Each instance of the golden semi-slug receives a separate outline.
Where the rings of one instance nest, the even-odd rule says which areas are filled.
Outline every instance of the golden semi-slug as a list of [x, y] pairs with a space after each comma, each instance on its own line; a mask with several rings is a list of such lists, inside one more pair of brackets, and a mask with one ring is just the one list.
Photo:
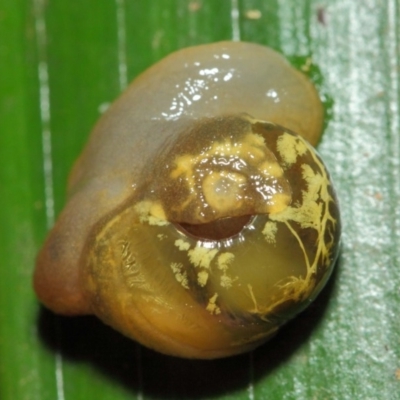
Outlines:
[[323, 110], [316, 90], [302, 74], [294, 69], [275, 51], [259, 45], [240, 42], [220, 42], [177, 51], [156, 64], [139, 76], [101, 118], [71, 173], [68, 186], [68, 201], [38, 256], [34, 277], [34, 286], [39, 299], [54, 312], [69, 315], [93, 314], [122, 333], [155, 350], [176, 356], [198, 358], [218, 358], [251, 350], [271, 337], [281, 325], [305, 308], [317, 295], [328, 279], [337, 255], [340, 229], [338, 204], [328, 172], [313, 148], [321, 134]]

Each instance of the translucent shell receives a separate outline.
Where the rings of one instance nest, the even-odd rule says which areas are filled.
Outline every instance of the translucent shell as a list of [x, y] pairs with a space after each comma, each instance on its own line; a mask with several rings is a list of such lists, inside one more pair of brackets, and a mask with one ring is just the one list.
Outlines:
[[[39, 255], [35, 275], [35, 289], [40, 299], [52, 310], [65, 314], [94, 314], [121, 332], [158, 351], [182, 357], [209, 358], [223, 357], [252, 349], [271, 337], [282, 324], [306, 307], [317, 295], [329, 277], [337, 255], [340, 232], [339, 210], [328, 172], [323, 163], [305, 137], [315, 143], [321, 130], [322, 107], [311, 84], [272, 50], [254, 44], [222, 42], [183, 50], [168, 57], [141, 75], [101, 119], [70, 177], [69, 201]], [[292, 133], [296, 128], [303, 136]]]

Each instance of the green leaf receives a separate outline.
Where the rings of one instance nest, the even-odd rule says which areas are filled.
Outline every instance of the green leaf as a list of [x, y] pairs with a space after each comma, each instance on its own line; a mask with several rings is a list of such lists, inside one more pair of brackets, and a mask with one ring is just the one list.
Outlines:
[[[149, 399], [400, 399], [400, 116], [400, 55], [399, 0], [371, 0], [360, 2], [349, 0], [148, 0], [70, 0], [0, 0], [0, 388], [0, 400]], [[168, 53], [186, 46], [233, 38], [265, 44], [282, 52], [298, 67], [311, 64], [310, 75], [316, 82], [327, 107], [327, 125], [319, 151], [330, 169], [341, 202], [343, 232], [341, 256], [331, 282], [312, 306], [283, 329], [276, 338], [251, 354], [218, 361], [188, 361], [163, 356], [143, 348], [108, 328], [94, 318], [61, 318], [41, 308], [34, 296], [31, 279], [36, 253], [64, 203], [68, 173], [100, 114], [135, 76]]]

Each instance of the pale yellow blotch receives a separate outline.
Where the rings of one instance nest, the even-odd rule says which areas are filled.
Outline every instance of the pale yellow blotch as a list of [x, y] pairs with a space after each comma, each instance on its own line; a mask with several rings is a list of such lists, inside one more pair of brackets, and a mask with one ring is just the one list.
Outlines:
[[270, 214], [270, 218], [275, 221], [283, 222], [292, 221], [299, 223], [303, 229], [306, 228], [313, 228], [317, 229], [320, 223], [320, 218], [322, 209], [321, 206], [314, 201], [307, 201], [299, 207], [294, 207], [290, 206], [281, 212], [274, 214]]
[[174, 243], [175, 246], [179, 248], [180, 251], [185, 251], [189, 250], [190, 246], [190, 244], [182, 239], [177, 239]]
[[220, 284], [222, 288], [228, 289], [232, 287], [233, 283], [237, 278], [233, 279], [232, 277], [228, 275], [227, 271], [229, 267], [229, 266], [233, 261], [235, 257], [233, 253], [226, 252], [226, 253], [221, 253], [217, 260], [217, 264], [218, 268], [219, 269], [223, 271], [223, 273], [220, 279]]
[[267, 212], [270, 214], [274, 214], [279, 213], [285, 210], [289, 205], [291, 201], [291, 197], [287, 194], [283, 193], [275, 193], [266, 205], [267, 208], [268, 206]]
[[217, 261], [218, 268], [222, 270], [226, 270], [228, 268], [229, 264], [231, 264], [235, 257], [234, 253], [226, 252], [220, 254]]
[[304, 201], [317, 201], [320, 195], [320, 190], [324, 183], [325, 178], [321, 174], [314, 172], [310, 165], [302, 164], [302, 175], [303, 179], [307, 182], [307, 190], [303, 192], [303, 197]]
[[151, 206], [151, 202], [149, 201], [142, 201], [135, 205], [134, 210], [138, 213], [140, 222], [146, 222], [148, 221], [148, 217]]
[[163, 234], [157, 234], [157, 238], [161, 241], [165, 239], [166, 237], [167, 239], [167, 235]]
[[262, 233], [264, 235], [265, 239], [267, 242], [272, 244], [276, 243], [276, 236], [278, 228], [277, 229], [277, 224], [276, 222], [268, 221], [265, 225], [263, 230]]
[[233, 155], [237, 155], [238, 151], [238, 149], [228, 140], [223, 141], [225, 142], [214, 142], [210, 150], [204, 154], [205, 159], [206, 158], [212, 156], [220, 155], [223, 156]]
[[220, 171], [222, 172], [213, 172], [206, 177], [203, 181], [202, 187], [205, 198], [208, 204], [217, 212], [228, 212], [240, 208], [243, 200], [243, 188], [246, 183], [246, 178], [242, 175], [237, 173]]
[[265, 142], [264, 138], [260, 135], [255, 133], [249, 133], [245, 136], [244, 140], [253, 146], [263, 147], [265, 146]]
[[152, 203], [150, 210], [150, 214], [154, 217], [161, 220], [166, 220], [166, 217], [165, 212], [162, 206], [159, 202], [155, 202], [157, 203]]
[[253, 163], [258, 163], [264, 159], [265, 155], [266, 145], [264, 139], [261, 135], [253, 133], [249, 133], [245, 135], [242, 144], [242, 150], [241, 154], [245, 159], [249, 158]]
[[176, 179], [183, 176], [183, 178], [187, 185], [189, 189], [189, 195], [187, 199], [179, 204], [176, 204], [173, 208], [177, 210], [184, 210], [196, 195], [195, 182], [193, 168], [198, 162], [198, 157], [188, 154], [185, 155], [176, 157], [175, 162], [176, 167], [170, 174], [171, 179]]
[[210, 249], [203, 247], [195, 247], [195, 248], [189, 251], [188, 253], [190, 261], [193, 265], [197, 267], [210, 268], [210, 264], [218, 252], [218, 249]]
[[192, 155], [184, 155], [176, 158], [175, 161], [176, 168], [170, 174], [171, 178], [175, 179], [182, 175], [192, 175], [192, 171], [193, 165], [196, 161], [196, 157], [195, 159]]
[[185, 289], [189, 289], [188, 280], [186, 271], [182, 271], [183, 265], [180, 263], [171, 263], [171, 265], [170, 265], [176, 279]]
[[217, 156], [229, 156], [238, 157], [244, 159], [250, 158], [256, 162], [260, 160], [265, 157], [264, 149], [266, 148], [265, 143], [263, 137], [257, 134], [251, 133], [247, 133], [241, 141], [232, 143], [230, 140], [226, 140], [223, 142], [218, 142], [214, 143], [210, 150], [204, 153], [203, 157], [206, 158]]
[[[303, 196], [303, 200], [301, 206], [295, 207], [288, 207], [281, 212], [277, 213], [277, 216], [271, 216], [272, 219], [279, 220], [283, 222], [290, 220], [294, 221], [300, 224], [302, 228], [313, 228], [319, 230], [323, 208], [323, 203], [318, 201], [320, 197], [320, 193], [324, 193], [323, 188], [327, 186], [328, 182], [321, 174], [314, 172], [312, 168], [308, 165], [304, 164], [302, 166], [302, 177], [307, 183], [307, 189], [302, 192]], [[329, 201], [329, 199], [321, 199], [324, 201]]]
[[244, 143], [241, 147], [241, 156], [244, 160], [248, 160], [251, 164], [252, 163], [256, 164], [262, 161], [265, 157], [265, 152], [261, 149], [254, 146], [253, 145]]
[[216, 305], [217, 297], [218, 299], [218, 295], [216, 292], [209, 300], [206, 310], [210, 312], [213, 315], [217, 315], [221, 313], [221, 312], [220, 308]]
[[148, 221], [149, 225], [158, 226], [164, 226], [169, 224], [168, 221], [157, 219], [159, 218], [150, 215], [148, 218]]
[[277, 149], [281, 157], [286, 165], [289, 166], [293, 164], [297, 161], [298, 156], [305, 154], [308, 150], [307, 146], [304, 141], [286, 132], [279, 136], [277, 143]]
[[197, 280], [198, 284], [202, 287], [204, 287], [207, 283], [209, 276], [208, 272], [204, 270], [201, 270], [197, 275]]
[[165, 213], [161, 204], [157, 202], [147, 201], [140, 202], [134, 207], [136, 212], [138, 213], [140, 223], [148, 223], [149, 225], [164, 226], [170, 223], [166, 220]]
[[280, 165], [276, 162], [265, 161], [260, 165], [258, 167], [259, 171], [264, 175], [268, 177], [272, 176], [278, 178], [282, 177], [283, 175], [283, 170]]
[[232, 279], [232, 277], [231, 277], [225, 273], [221, 276], [220, 280], [220, 284], [222, 288], [228, 289], [232, 287], [235, 280], [237, 280], [237, 277], [236, 279]]

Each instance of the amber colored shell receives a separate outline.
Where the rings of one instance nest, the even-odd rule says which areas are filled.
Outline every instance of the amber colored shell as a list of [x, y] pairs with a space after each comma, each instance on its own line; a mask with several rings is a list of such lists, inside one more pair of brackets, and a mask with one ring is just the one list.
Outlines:
[[307, 306], [317, 295], [329, 277], [337, 255], [340, 232], [339, 210], [328, 172], [310, 143], [316, 145], [322, 128], [322, 107], [313, 85], [273, 50], [254, 44], [238, 42], [222, 42], [182, 50], [172, 54], [139, 76], [102, 117], [92, 133], [88, 144], [75, 165], [70, 177], [67, 203], [38, 257], [34, 280], [35, 289], [40, 300], [53, 311], [67, 315], [94, 314], [124, 334], [158, 351], [182, 357], [215, 358], [240, 353], [254, 348], [272, 336], [280, 326]]

